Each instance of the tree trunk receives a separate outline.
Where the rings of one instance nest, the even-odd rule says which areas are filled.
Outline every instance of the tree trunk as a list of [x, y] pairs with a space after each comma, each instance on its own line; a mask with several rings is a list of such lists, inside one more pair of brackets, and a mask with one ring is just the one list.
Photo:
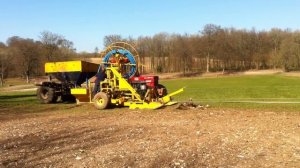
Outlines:
[[1, 86], [5, 85], [4, 84], [4, 71], [3, 62], [1, 60], [2, 65], [1, 66], [1, 78], [0, 76], [1, 80]]
[[[276, 60], [277, 58], [277, 47], [275, 45], [274, 52], [274, 58], [272, 59]], [[273, 61], [273, 69], [276, 69], [276, 65], [277, 63]]]
[[25, 74], [26, 76], [26, 82], [29, 83], [29, 70], [27, 70]]
[[210, 66], [210, 55], [209, 52], [206, 58], [206, 64], [207, 62], [206, 68], [206, 72], [209, 72]]
[[152, 52], [151, 61], [151, 71], [153, 74], [155, 70], [154, 66], [155, 68], [154, 57]]
[[186, 65], [185, 54], [183, 57], [183, 76], [187, 75], [186, 74]]
[[4, 80], [3, 73], [1, 73], [1, 86], [2, 88], [4, 84]]

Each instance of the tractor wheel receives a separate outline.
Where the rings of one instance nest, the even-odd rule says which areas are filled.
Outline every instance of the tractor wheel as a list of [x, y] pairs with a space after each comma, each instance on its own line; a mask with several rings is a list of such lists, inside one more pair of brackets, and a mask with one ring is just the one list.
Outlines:
[[41, 103], [47, 104], [54, 103], [57, 101], [57, 96], [55, 94], [55, 90], [52, 88], [47, 87], [43, 86], [42, 86], [38, 88], [37, 91], [37, 96]]
[[168, 93], [166, 87], [164, 85], [158, 84], [157, 86], [157, 90], [161, 90], [162, 89], [161, 93], [159, 95], [160, 98], [166, 96]]
[[100, 92], [95, 95], [93, 100], [94, 102], [95, 107], [100, 110], [107, 108], [109, 103], [109, 98], [107, 94], [103, 92]]

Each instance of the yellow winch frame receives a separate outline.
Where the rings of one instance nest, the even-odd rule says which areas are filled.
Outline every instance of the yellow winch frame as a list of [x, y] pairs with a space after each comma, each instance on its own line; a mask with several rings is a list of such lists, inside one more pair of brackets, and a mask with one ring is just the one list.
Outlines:
[[[127, 106], [131, 109], [155, 109], [159, 108], [163, 106], [167, 106], [172, 105], [177, 103], [178, 102], [171, 101], [171, 97], [176, 95], [184, 91], [184, 87], [163, 97], [158, 99], [157, 101], [153, 101], [149, 102], [142, 100], [140, 96], [132, 86], [128, 83], [126, 79], [122, 77], [121, 73], [119, 73], [117, 68], [115, 67], [107, 67], [106, 70], [107, 77], [104, 81], [100, 83], [101, 87], [101, 92], [108, 93], [108, 92], [121, 91], [125, 94], [127, 98], [130, 97], [129, 99], [125, 100], [124, 98], [116, 99], [112, 99], [110, 100], [110, 104], [116, 105]], [[75, 88], [71, 89], [71, 94], [81, 99], [82, 100], [88, 100], [84, 102], [93, 103], [91, 96], [91, 87], [86, 87], [88, 88]]]

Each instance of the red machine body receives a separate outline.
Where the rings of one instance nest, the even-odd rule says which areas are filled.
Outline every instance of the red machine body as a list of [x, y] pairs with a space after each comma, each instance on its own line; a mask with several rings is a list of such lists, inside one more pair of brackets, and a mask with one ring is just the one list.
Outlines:
[[136, 77], [133, 77], [129, 79], [129, 82], [132, 83], [146, 83], [147, 87], [154, 88], [158, 86], [158, 82], [159, 78], [158, 76], [140, 76]]
[[[152, 98], [163, 97], [167, 93], [164, 87], [163, 89], [162, 87], [163, 86], [158, 83], [159, 77], [157, 76], [135, 76], [131, 78], [130, 77], [129, 82], [132, 86], [137, 92], [141, 97], [143, 100], [146, 96], [149, 102]], [[165, 90], [165, 92], [162, 91]]]

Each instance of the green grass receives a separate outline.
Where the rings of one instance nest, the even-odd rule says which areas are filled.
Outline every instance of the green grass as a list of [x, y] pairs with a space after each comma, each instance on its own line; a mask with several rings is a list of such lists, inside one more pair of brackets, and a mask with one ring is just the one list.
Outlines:
[[[163, 80], [160, 82], [167, 87], [169, 93], [182, 87], [186, 87], [184, 92], [174, 97], [177, 101], [188, 101], [190, 97], [196, 102], [202, 104], [208, 104], [215, 108], [253, 109], [279, 111], [300, 111], [300, 77], [290, 77], [282, 75], [262, 75], [257, 76], [233, 76], [213, 78], [201, 78], [185, 79]], [[0, 110], [4, 111], [8, 110], [13, 111], [28, 112], [57, 110], [62, 111], [69, 111], [64, 109], [72, 108], [75, 104], [65, 104], [61, 103], [57, 104], [40, 104], [36, 97], [35, 92], [0, 92]]]
[[[93, 112], [97, 112], [100, 110], [98, 110], [91, 104], [83, 104], [78, 106], [76, 103], [66, 103], [58, 102], [54, 104], [41, 104], [37, 98], [36, 93], [35, 91], [28, 91], [26, 92], [0, 92], [0, 123], [2, 118], [8, 118], [11, 116], [20, 116], [28, 114], [41, 114], [46, 112], [61, 113], [70, 113]], [[109, 109], [101, 111], [102, 112], [113, 112]], [[119, 109], [117, 110], [118, 112], [123, 110], [127, 110], [127, 108], [123, 108], [123, 109]]]
[[25, 104], [32, 105], [37, 103], [38, 102], [36, 98], [36, 93], [32, 91], [28, 92], [6, 92], [0, 93], [0, 102], [3, 106], [3, 104], [22, 105]]
[[[161, 81], [168, 89], [171, 92], [182, 87], [186, 87], [184, 92], [176, 97], [176, 100], [182, 101], [186, 101], [192, 98], [194, 102], [199, 102], [203, 104], [209, 104], [215, 107], [223, 107], [252, 109], [266, 109], [282, 111], [284, 110], [293, 111], [300, 111], [300, 100], [300, 77], [291, 77], [280, 75], [260, 75], [258, 76], [234, 76], [214, 78], [182, 79], [169, 80]], [[285, 102], [295, 102], [288, 104]]]
[[36, 96], [36, 92], [34, 91], [30, 91], [28, 92], [4, 92], [0, 93], [0, 116], [3, 115], [7, 114], [9, 112], [17, 114], [18, 113], [36, 113], [51, 111], [58, 111], [56, 110], [64, 111], [68, 111], [64, 109], [68, 109], [76, 105], [72, 104], [66, 104], [62, 103], [54, 104], [41, 104], [38, 100]]

